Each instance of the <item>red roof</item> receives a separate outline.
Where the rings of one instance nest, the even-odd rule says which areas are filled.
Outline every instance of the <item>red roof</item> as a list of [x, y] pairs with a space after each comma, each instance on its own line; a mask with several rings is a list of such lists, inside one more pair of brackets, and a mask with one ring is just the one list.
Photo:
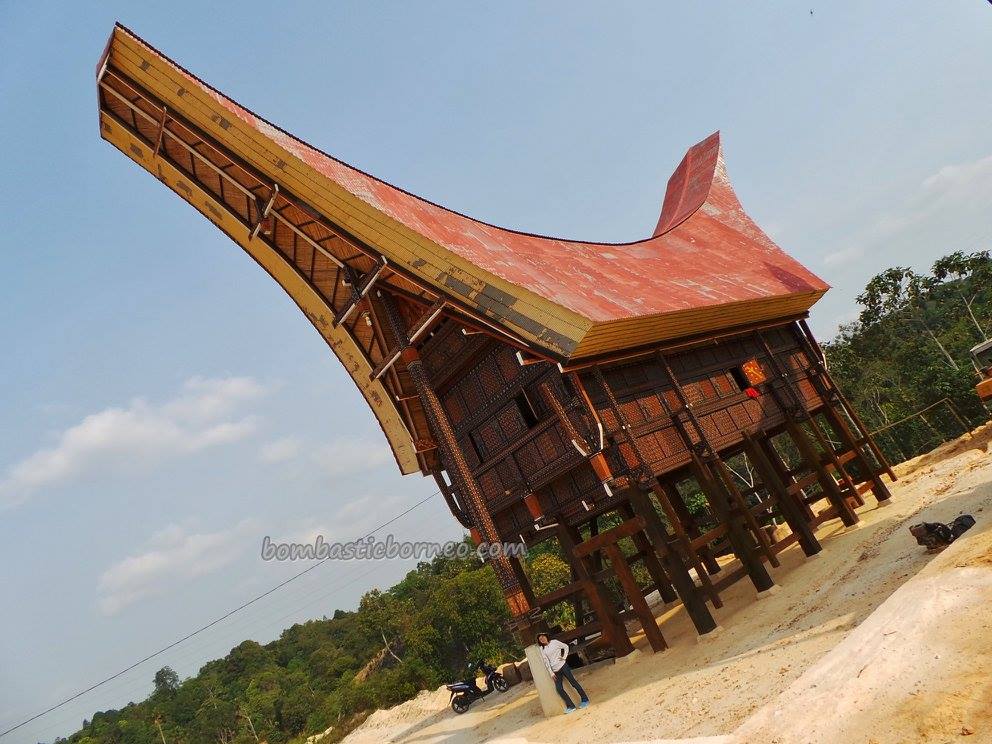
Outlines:
[[[804, 312], [828, 289], [828, 285], [779, 248], [745, 213], [728, 181], [718, 131], [690, 148], [670, 179], [656, 228], [652, 236], [630, 243], [596, 243], [541, 236], [494, 226], [439, 206], [348, 165], [285, 132], [203, 82], [126, 30], [119, 27], [210, 99], [213, 106], [230, 114], [237, 124], [253, 131], [393, 222], [486, 273], [589, 321], [582, 329], [573, 320], [553, 349], [562, 356], [625, 343], [643, 343], [746, 322]], [[460, 299], [478, 305], [488, 301], [488, 317], [509, 322], [517, 332], [542, 344], [541, 327], [551, 316], [521, 295], [510, 316], [499, 307], [513, 304], [513, 298], [483, 298], [478, 287], [461, 290]], [[637, 335], [629, 336], [613, 323], [642, 319]], [[533, 333], [519, 319], [526, 316], [539, 322]], [[169, 105], [184, 106], [181, 89]], [[225, 129], [231, 124], [218, 115], [214, 120]]]
[[745, 214], [727, 177], [718, 131], [689, 150], [669, 181], [658, 225], [652, 238], [625, 244], [595, 243], [540, 236], [493, 226], [429, 202], [358, 170], [274, 128], [225, 98], [226, 107], [351, 193], [406, 226], [492, 274], [561, 305], [593, 321], [601, 322], [793, 293], [824, 292], [829, 286], [782, 250]]

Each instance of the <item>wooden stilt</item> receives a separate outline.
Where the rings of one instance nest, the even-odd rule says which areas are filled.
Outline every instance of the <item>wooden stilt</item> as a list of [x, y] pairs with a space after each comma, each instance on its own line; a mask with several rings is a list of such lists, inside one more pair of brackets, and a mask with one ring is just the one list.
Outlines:
[[603, 549], [634, 611], [637, 616], [653, 650], [657, 652], [666, 649], [667, 645], [659, 628], [653, 614], [644, 598], [629, 566], [616, 543], [610, 543]]
[[[675, 534], [677, 544], [684, 552], [698, 576], [708, 595], [716, 608], [722, 607], [722, 602], [702, 562], [672, 504], [665, 489], [665, 483], [652, 489]], [[645, 497], [645, 508], [649, 508], [655, 520], [661, 525], [661, 521], [649, 498]]]
[[814, 471], [825, 495], [835, 509], [845, 526], [851, 526], [857, 523], [859, 519], [856, 513], [850, 506], [845, 495], [840, 489], [836, 481], [823, 465], [820, 455], [816, 450], [809, 438], [798, 424], [787, 418], [786, 427], [787, 431], [805, 460]]
[[[686, 534], [693, 540], [701, 536], [702, 532], [695, 517], [689, 510], [684, 498], [674, 482], [666, 480], [661, 481], [661, 485], [680, 522], [684, 525]], [[712, 575], [717, 573], [722, 569], [707, 546], [696, 550], [705, 567], [708, 574]]]
[[693, 581], [680, 555], [671, 545], [664, 525], [646, 493], [638, 489], [632, 489], [630, 496], [630, 503], [636, 513], [644, 519], [646, 533], [660, 555], [666, 574], [670, 579], [698, 633], [702, 635], [713, 631], [717, 626], [702, 595]]
[[858, 493], [856, 483], [838, 457], [836, 452], [817, 421], [815, 416], [811, 416], [807, 419], [812, 432], [819, 445], [830, 461], [838, 475], [843, 486], [842, 492], [846, 492], [847, 497], [854, 499], [859, 506], [863, 506], [864, 502]]
[[878, 462], [882, 466], [893, 481], [898, 479], [887, 459], [870, 434], [870, 430], [866, 426], [857, 411], [849, 402], [834, 382], [825, 366], [823, 358], [806, 321], [801, 319], [798, 323], [799, 330], [798, 337], [806, 348], [808, 357], [818, 375], [825, 383], [836, 398], [837, 403], [841, 406], [861, 433], [866, 443], [873, 453]]
[[606, 591], [605, 587], [593, 580], [583, 558], [576, 555], [575, 550], [581, 539], [576, 529], [559, 524], [556, 529], [560, 547], [575, 576], [583, 584], [586, 597], [600, 624], [602, 634], [613, 648], [617, 657], [625, 656], [634, 650], [621, 619]]
[[821, 551], [822, 547], [805, 515], [800, 509], [764, 452], [752, 435], [745, 433], [745, 442], [752, 461], [770, 495], [775, 498], [784, 519], [796, 537], [801, 548], [808, 557]]
[[872, 462], [868, 454], [870, 450], [863, 441], [856, 438], [842, 413], [836, 410], [833, 405], [828, 404], [824, 409], [824, 413], [834, 432], [845, 446], [855, 452], [857, 461], [865, 475], [872, 483], [872, 492], [878, 502], [888, 501], [891, 497], [891, 493], [881, 477], [879, 470]]
[[760, 548], [765, 554], [770, 564], [774, 567], [780, 567], [780, 562], [771, 547], [771, 540], [766, 532], [758, 522], [733, 480], [733, 475], [722, 459], [716, 456], [711, 463], [714, 469], [714, 474], [718, 479], [718, 486], [722, 485], [729, 496], [731, 505], [742, 515]]
[[[794, 486], [797, 482], [783, 458], [775, 447], [771, 438], [757, 439], [758, 445], [766, 456], [787, 489]], [[812, 521], [815, 515], [809, 505], [805, 502], [802, 491], [797, 490], [790, 496], [805, 516], [807, 521]]]
[[[654, 585], [665, 604], [677, 600], [678, 596], [664, 571], [654, 547], [644, 532], [637, 532], [632, 537], [635, 547], [644, 555], [643, 560]], [[632, 519], [636, 514], [629, 502], [622, 502], [618, 509], [625, 519]]]
[[774, 582], [764, 566], [764, 562], [757, 556], [759, 548], [751, 531], [746, 528], [742, 516], [735, 513], [725, 489], [718, 484], [717, 477], [699, 457], [694, 457], [693, 470], [696, 478], [707, 497], [718, 518], [727, 525], [727, 536], [736, 557], [740, 560], [750, 579], [759, 592], [767, 590], [774, 586]]

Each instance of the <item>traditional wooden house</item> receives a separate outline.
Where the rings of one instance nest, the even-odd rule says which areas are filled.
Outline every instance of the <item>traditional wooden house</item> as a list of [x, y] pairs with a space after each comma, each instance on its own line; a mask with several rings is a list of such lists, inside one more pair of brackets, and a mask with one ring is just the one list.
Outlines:
[[[555, 537], [572, 568], [574, 581], [547, 596], [535, 596], [520, 561], [506, 555], [491, 559], [517, 629], [540, 627], [542, 609], [567, 600], [580, 609], [580, 626], [566, 638], [601, 635], [620, 656], [632, 649], [623, 621], [636, 616], [656, 651], [665, 641], [643, 597], [649, 590], [683, 606], [701, 635], [717, 627], [709, 607], [721, 605], [720, 591], [745, 578], [761, 593], [774, 585], [766, 565], [778, 566], [777, 553], [795, 542], [809, 556], [821, 550], [815, 527], [834, 518], [852, 526], [868, 489], [880, 503], [890, 498], [881, 474], [895, 477], [856, 414], [833, 383], [804, 318], [828, 286], [773, 243], [744, 212], [727, 177], [718, 133], [690, 148], [669, 181], [654, 234], [631, 244], [598, 244], [540, 236], [499, 228], [443, 208], [349, 166], [286, 133], [202, 82], [120, 25], [115, 28], [97, 68], [101, 136], [215, 223], [286, 290], [344, 365], [378, 419], [402, 472], [434, 476], [453, 515], [480, 541], [533, 543]], [[690, 488], [706, 494], [709, 522], [701, 522], [685, 503]], [[744, 454], [753, 476], [747, 483], [727, 464]], [[652, 582], [642, 587], [630, 568], [642, 561]], [[606, 584], [621, 586], [626, 601], [618, 604]], [[622, 539], [631, 537], [636, 553], [620, 549]]]

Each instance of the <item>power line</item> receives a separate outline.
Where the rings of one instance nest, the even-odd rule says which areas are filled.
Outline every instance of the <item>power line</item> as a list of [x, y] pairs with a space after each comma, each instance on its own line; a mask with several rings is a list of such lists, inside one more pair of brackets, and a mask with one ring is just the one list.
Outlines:
[[[327, 557], [319, 561], [208, 623], [112, 675], [82, 690], [0, 733], [1, 738], [26, 725], [60, 708], [90, 692], [116, 679], [139, 666], [198, 635], [307, 574], [331, 559]], [[385, 527], [393, 523], [439, 494], [438, 490], [387, 521], [379, 525], [358, 540], [366, 539]]]

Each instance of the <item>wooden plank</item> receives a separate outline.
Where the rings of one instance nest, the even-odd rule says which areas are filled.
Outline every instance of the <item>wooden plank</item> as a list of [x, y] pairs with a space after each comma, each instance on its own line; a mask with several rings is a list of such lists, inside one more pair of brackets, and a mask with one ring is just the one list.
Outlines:
[[557, 635], [555, 638], [563, 643], [567, 644], [576, 639], [589, 637], [601, 632], [601, 624], [598, 620], [587, 623], [576, 628]]
[[645, 529], [646, 524], [644, 518], [636, 515], [617, 526], [590, 538], [575, 546], [574, 551], [576, 556], [581, 557], [587, 556], [595, 551], [603, 549], [607, 546], [613, 544], [619, 540], [631, 536], [635, 533]]
[[544, 609], [546, 609], [574, 595], [583, 591], [584, 585], [582, 581], [575, 580], [558, 589], [536, 598], [534, 603]]

